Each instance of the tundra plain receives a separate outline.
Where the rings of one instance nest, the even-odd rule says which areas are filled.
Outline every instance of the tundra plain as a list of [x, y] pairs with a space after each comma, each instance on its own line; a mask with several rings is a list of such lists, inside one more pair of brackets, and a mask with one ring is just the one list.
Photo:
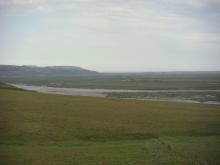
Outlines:
[[0, 96], [0, 120], [1, 126], [0, 143], [0, 164], [13, 165], [66, 165], [70, 164], [89, 165], [156, 165], [160, 164], [175, 165], [187, 165], [204, 164], [216, 165], [220, 164], [220, 105], [214, 105], [163, 102], [140, 101], [134, 100], [123, 100], [108, 98], [85, 97], [79, 96], [68, 96], [45, 94], [20, 90], [1, 83]]

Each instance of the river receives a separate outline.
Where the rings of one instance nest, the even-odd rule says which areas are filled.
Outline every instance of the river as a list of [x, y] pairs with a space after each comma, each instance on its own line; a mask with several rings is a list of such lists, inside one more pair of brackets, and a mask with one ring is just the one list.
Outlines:
[[[189, 92], [193, 92], [197, 93], [206, 92], [220, 92], [220, 90], [135, 90], [115, 89], [92, 89], [72, 88], [61, 88], [57, 87], [39, 86], [34, 85], [16, 84], [9, 84], [22, 89], [34, 91], [42, 93], [57, 94], [67, 95], [82, 96], [88, 96], [103, 97], [107, 97], [108, 95], [108, 93], [167, 93]], [[188, 103], [200, 103], [199, 101], [193, 100], [169, 98], [161, 99], [160, 98], [154, 99], [144, 99], [130, 98], [133, 99], [142, 100], [161, 101], [183, 102]], [[206, 104], [220, 104], [220, 102], [216, 101], [207, 101], [202, 103]]]

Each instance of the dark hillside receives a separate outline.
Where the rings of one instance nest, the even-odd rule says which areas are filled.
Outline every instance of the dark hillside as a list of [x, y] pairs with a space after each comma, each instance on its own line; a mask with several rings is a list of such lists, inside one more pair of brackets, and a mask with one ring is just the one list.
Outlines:
[[97, 72], [84, 69], [79, 67], [71, 66], [50, 66], [46, 67], [30, 66], [25, 66], [7, 65], [0, 65], [0, 77], [8, 78], [13, 77], [36, 77], [40, 76], [41, 77], [46, 77], [63, 76], [63, 77], [67, 76], [90, 75], [94, 75], [98, 74]]

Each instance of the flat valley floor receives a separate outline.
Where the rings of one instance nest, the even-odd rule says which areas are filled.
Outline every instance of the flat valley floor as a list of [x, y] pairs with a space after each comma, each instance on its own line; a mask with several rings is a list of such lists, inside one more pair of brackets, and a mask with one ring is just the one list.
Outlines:
[[112, 165], [156, 165], [160, 164], [169, 165], [206, 165], [220, 165], [220, 105], [191, 104], [185, 103], [158, 102], [114, 99], [108, 98], [85, 97], [79, 96], [68, 96], [45, 94], [12, 89], [0, 89], [0, 164], [5, 165]]

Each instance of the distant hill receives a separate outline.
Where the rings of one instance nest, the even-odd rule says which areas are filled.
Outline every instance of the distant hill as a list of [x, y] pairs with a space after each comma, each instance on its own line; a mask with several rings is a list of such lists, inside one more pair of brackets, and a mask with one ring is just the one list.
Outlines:
[[98, 74], [97, 72], [89, 70], [84, 69], [79, 67], [71, 66], [51, 66], [43, 67], [24, 65], [25, 66], [7, 65], [0, 65], [0, 77], [4, 78], [17, 77], [39, 77], [37, 76], [44, 77], [48, 77], [62, 76], [67, 77], [71, 76], [90, 75], [94, 75]]

